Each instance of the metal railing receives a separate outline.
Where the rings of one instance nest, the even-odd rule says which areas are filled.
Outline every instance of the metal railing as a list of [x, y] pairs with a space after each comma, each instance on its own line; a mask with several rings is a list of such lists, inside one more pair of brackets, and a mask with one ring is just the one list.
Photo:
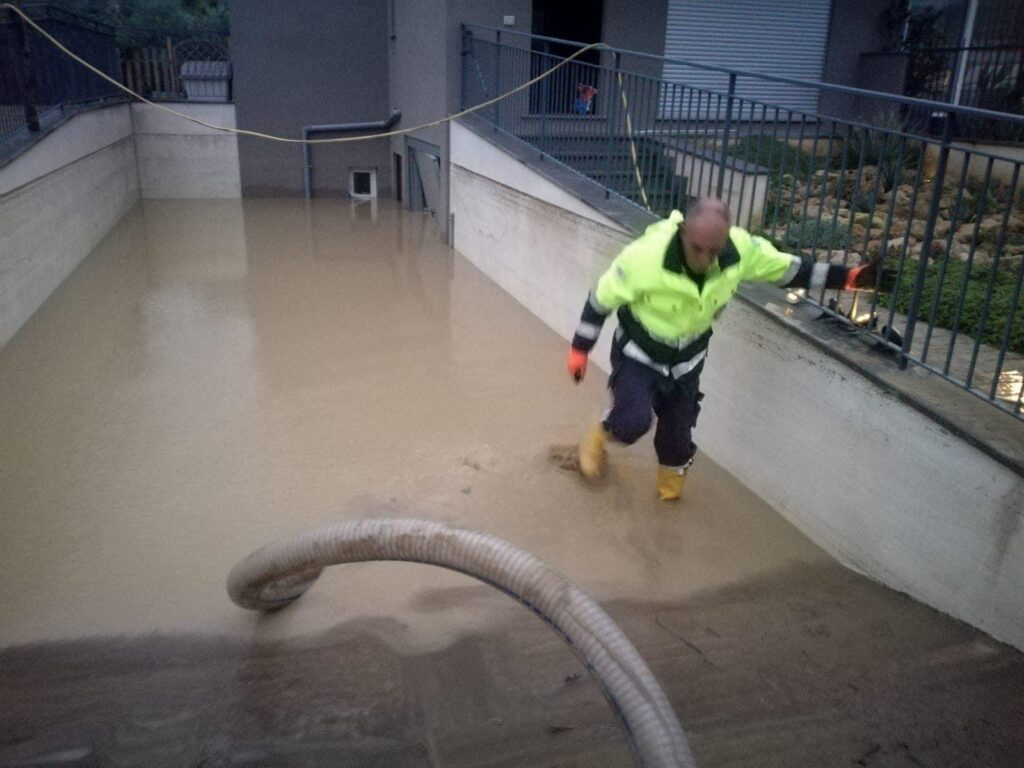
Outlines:
[[[8, 11], [0, 11], [0, 146], [19, 137], [30, 137], [63, 109], [91, 101], [99, 101], [120, 96], [116, 88], [96, 75], [86, 70], [42, 39], [16, 15]], [[114, 42], [113, 30], [88, 19], [47, 6], [26, 6], [25, 11], [49, 33], [69, 48], [114, 78], [119, 74], [118, 52]]]
[[[909, 66], [905, 93], [911, 96], [1015, 114], [1024, 114], [1024, 46], [980, 46], [965, 48], [948, 48], [919, 50], [909, 54]], [[998, 140], [1006, 137], [999, 135], [998, 128], [1010, 128], [1005, 124], [992, 124], [978, 131], [980, 137]], [[961, 125], [962, 130], [969, 130], [970, 120]]]
[[[893, 352], [901, 367], [916, 363], [1023, 419], [1021, 375], [1024, 370], [1024, 324], [1021, 293], [1024, 280], [1024, 149], [995, 152], [957, 140], [961, 121], [997, 123], [1006, 135], [1024, 139], [1024, 117], [829, 84], [792, 80], [609, 48], [598, 63], [573, 63], [532, 87], [478, 113], [498, 130], [533, 146], [543, 160], [559, 162], [618, 197], [659, 216], [697, 196], [712, 194], [727, 200], [739, 225], [767, 237], [784, 250], [810, 259], [848, 265], [874, 259], [897, 275], [893, 291], [863, 295], [825, 291], [806, 297], [848, 329], [859, 329], [878, 345]], [[550, 48], [571, 42], [467, 25], [463, 37], [462, 106], [471, 107], [508, 90], [562, 61]], [[862, 120], [843, 120], [792, 104], [818, 104], [824, 92], [850, 100]], [[580, 83], [596, 89], [589, 108], [566, 112], [563, 105], [577, 94]], [[672, 70], [697, 73], [702, 87], [661, 76], [667, 62]], [[758, 97], [766, 89], [780, 95], [771, 102]]]

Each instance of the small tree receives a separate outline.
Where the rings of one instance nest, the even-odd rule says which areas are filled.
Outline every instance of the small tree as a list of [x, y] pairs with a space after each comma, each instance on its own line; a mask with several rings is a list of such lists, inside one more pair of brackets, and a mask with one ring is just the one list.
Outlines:
[[[943, 10], [938, 8], [919, 7], [911, 8], [907, 0], [894, 0], [883, 16], [888, 39], [887, 46], [890, 50], [909, 54], [909, 63], [906, 82], [906, 93], [917, 96], [929, 96], [942, 99], [948, 98], [949, 93], [933, 93], [936, 76], [950, 68], [947, 53], [938, 50], [951, 44], [942, 30]], [[951, 84], [952, 77], [946, 85], [947, 91]]]
[[92, 18], [114, 28], [118, 45], [123, 48], [131, 48], [162, 44], [168, 36], [181, 38], [210, 33], [226, 35], [228, 30], [228, 13], [225, 0], [50, 0], [51, 4], [64, 10]]

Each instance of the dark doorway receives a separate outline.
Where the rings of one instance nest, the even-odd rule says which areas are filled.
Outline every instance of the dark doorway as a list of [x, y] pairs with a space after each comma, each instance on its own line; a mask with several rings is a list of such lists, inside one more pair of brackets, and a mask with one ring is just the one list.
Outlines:
[[[531, 89], [531, 111], [561, 114], [596, 114], [600, 93], [580, 100], [587, 92], [579, 86], [598, 87], [600, 52], [592, 49]], [[532, 34], [585, 43], [600, 42], [602, 30], [603, 0], [532, 0]], [[537, 76], [579, 49], [575, 46], [536, 40], [531, 44], [535, 54], [532, 58], [532, 77]]]
[[397, 202], [401, 203], [403, 200], [403, 185], [402, 170], [403, 160], [402, 155], [398, 153], [394, 153], [393, 159], [395, 171], [395, 192]]

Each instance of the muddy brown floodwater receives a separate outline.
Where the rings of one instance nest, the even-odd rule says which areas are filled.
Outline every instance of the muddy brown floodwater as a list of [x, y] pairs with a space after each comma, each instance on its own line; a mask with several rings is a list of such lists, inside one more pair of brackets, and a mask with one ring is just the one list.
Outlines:
[[574, 656], [525, 608], [467, 577], [409, 563], [333, 567], [297, 605], [265, 617], [230, 604], [223, 585], [238, 558], [273, 539], [336, 519], [376, 516], [424, 517], [499, 535], [548, 561], [600, 601], [631, 637], [669, 694], [702, 766], [1020, 766], [1024, 749], [1024, 656], [984, 635], [841, 567], [723, 469], [702, 456], [691, 472], [683, 505], [663, 506], [654, 497], [654, 453], [649, 441], [611, 453], [611, 477], [592, 487], [549, 461], [549, 445], [573, 442], [606, 404], [599, 370], [576, 388], [563, 371], [565, 342], [436, 237], [430, 221], [381, 201], [146, 201], [133, 209], [0, 354], [0, 765], [221, 766], [629, 766], [622, 729]]

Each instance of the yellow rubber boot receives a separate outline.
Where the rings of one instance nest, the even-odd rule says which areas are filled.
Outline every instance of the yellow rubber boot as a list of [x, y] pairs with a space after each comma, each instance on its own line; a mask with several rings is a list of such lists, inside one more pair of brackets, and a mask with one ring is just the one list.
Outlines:
[[663, 466], [659, 466], [657, 478], [657, 487], [659, 499], [663, 501], [671, 501], [680, 499], [685, 480], [685, 470], [681, 471], [677, 469]]
[[588, 432], [579, 446], [579, 463], [580, 471], [586, 479], [593, 480], [602, 476], [604, 472], [606, 457], [605, 445], [609, 436], [602, 423], [598, 422]]

